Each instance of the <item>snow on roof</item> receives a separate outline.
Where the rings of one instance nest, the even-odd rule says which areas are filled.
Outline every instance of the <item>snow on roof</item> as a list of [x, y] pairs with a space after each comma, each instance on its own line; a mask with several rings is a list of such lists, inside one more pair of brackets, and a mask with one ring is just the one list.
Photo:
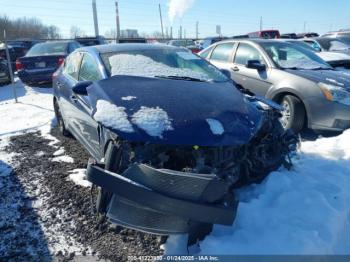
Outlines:
[[162, 138], [163, 131], [173, 130], [171, 120], [166, 112], [162, 109], [158, 107], [152, 108], [142, 106], [141, 109], [132, 115], [132, 122], [147, 133], [148, 135]]
[[103, 100], [98, 100], [97, 102], [95, 114], [93, 116], [95, 120], [101, 123], [107, 127], [122, 131], [123, 132], [130, 133], [134, 132], [134, 130], [130, 122], [127, 117], [128, 117], [124, 107], [118, 107], [115, 105], [110, 103], [110, 102]]
[[224, 128], [222, 124], [218, 120], [210, 118], [206, 119], [206, 120], [210, 127], [211, 131], [214, 135], [222, 135], [224, 132]]
[[118, 75], [143, 76], [143, 77], [166, 76], [179, 76], [196, 78], [209, 81], [210, 79], [206, 74], [194, 71], [187, 68], [181, 68], [173, 67], [169, 66], [164, 63], [159, 63], [147, 56], [136, 54], [138, 55], [124, 54], [117, 54], [110, 57], [109, 60], [111, 67], [111, 76]]

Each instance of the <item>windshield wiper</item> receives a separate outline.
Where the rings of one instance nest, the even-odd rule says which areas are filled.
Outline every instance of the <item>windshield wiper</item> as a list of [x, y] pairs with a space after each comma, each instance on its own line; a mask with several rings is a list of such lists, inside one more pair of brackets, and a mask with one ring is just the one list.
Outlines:
[[157, 75], [153, 77], [160, 78], [170, 79], [177, 80], [193, 81], [200, 82], [206, 82], [206, 80], [196, 78], [185, 76], [168, 75]]
[[334, 70], [334, 68], [326, 67], [319, 67], [315, 68], [310, 69], [312, 70]]

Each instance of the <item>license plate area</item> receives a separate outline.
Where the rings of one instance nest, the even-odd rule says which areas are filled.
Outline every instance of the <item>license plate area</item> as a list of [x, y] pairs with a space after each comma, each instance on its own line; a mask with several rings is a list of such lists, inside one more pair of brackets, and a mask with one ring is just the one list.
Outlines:
[[45, 68], [46, 66], [46, 62], [36, 62], [35, 65], [36, 68]]

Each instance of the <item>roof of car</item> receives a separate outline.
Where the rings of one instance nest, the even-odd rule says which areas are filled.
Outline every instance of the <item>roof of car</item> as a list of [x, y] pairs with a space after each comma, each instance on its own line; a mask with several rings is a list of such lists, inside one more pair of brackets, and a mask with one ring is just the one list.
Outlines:
[[272, 43], [276, 41], [277, 40], [281, 40], [279, 39], [270, 39], [254, 38], [243, 38], [239, 39], [230, 39], [222, 41], [219, 42], [221, 43], [238, 42], [238, 41], [243, 42], [252, 42], [257, 44], [264, 43]]
[[76, 50], [81, 51], [91, 51], [97, 53], [106, 53], [117, 52], [128, 51], [145, 50], [149, 50], [170, 49], [179, 49], [179, 47], [169, 46], [171, 45], [159, 44], [158, 44], [136, 43], [125, 43], [121, 44], [111, 44], [101, 45], [86, 47], [82, 47]]

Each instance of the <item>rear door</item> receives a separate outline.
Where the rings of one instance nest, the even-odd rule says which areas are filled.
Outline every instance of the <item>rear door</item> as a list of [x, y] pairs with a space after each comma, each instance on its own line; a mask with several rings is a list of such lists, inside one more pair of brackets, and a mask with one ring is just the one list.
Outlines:
[[[269, 77], [271, 73], [271, 69], [265, 59], [261, 51], [254, 46], [248, 43], [244, 42], [240, 42], [235, 51], [234, 57], [231, 64], [231, 75], [233, 80], [238, 84], [258, 95], [263, 96], [267, 93], [267, 90], [273, 85], [270, 81]], [[249, 60], [257, 60], [261, 63], [266, 65], [266, 70], [260, 71], [246, 67]]]

